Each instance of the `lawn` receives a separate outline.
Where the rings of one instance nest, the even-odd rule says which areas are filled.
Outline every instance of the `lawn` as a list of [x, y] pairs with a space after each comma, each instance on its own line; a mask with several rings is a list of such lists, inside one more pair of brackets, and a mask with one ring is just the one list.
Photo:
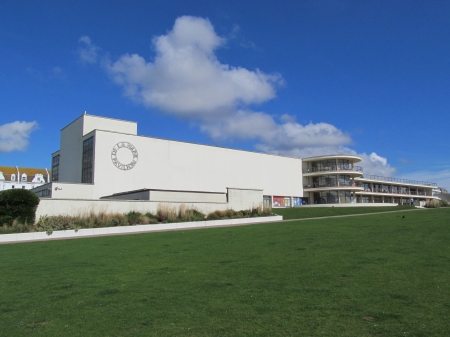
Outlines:
[[210, 229], [154, 233], [134, 235], [0, 245], [0, 336], [446, 336], [450, 330], [450, 208], [383, 214]]
[[403, 210], [412, 210], [416, 208], [412, 206], [365, 206], [351, 207], [353, 206], [345, 207], [311, 207], [305, 206], [307, 207], [279, 208], [275, 208], [271, 211], [278, 215], [282, 215], [284, 220], [299, 219], [320, 217], [333, 216], [350, 215], [385, 212], [389, 212]]

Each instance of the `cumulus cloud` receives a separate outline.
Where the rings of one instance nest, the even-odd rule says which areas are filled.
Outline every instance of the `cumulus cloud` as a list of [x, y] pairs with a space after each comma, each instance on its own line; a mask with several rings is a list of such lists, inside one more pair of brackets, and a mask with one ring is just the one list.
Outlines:
[[91, 39], [87, 36], [82, 36], [79, 40], [80, 47], [78, 48], [78, 52], [80, 59], [83, 63], [87, 63], [92, 64], [97, 62], [99, 48], [95, 45], [92, 43]]
[[31, 133], [32, 132], [37, 129], [38, 125], [35, 121], [31, 122], [20, 121], [16, 121], [11, 123], [0, 125], [0, 152], [24, 151], [28, 145], [29, 142], [28, 139]]
[[294, 116], [284, 115], [278, 120], [264, 112], [249, 111], [249, 106], [267, 101], [275, 97], [277, 88], [285, 83], [283, 79], [278, 73], [267, 74], [258, 69], [252, 70], [221, 63], [216, 56], [215, 51], [226, 44], [226, 40], [217, 35], [209, 20], [196, 17], [184, 16], [177, 19], [171, 31], [164, 35], [158, 36], [153, 39], [156, 54], [152, 62], [137, 54], [125, 54], [116, 61], [106, 61], [106, 69], [113, 80], [123, 88], [125, 95], [135, 101], [148, 107], [155, 107], [174, 115], [199, 121], [201, 130], [217, 140], [230, 140], [237, 139], [256, 140], [258, 150], [281, 153], [312, 147], [316, 149], [327, 147], [336, 148], [352, 142], [349, 135], [330, 124], [322, 123], [302, 125], [295, 122]]
[[212, 138], [219, 139], [235, 138], [246, 139], [253, 139], [260, 142], [257, 147], [267, 152], [273, 153], [277, 152], [281, 153], [298, 149], [307, 148], [339, 147], [343, 145], [351, 143], [351, 137], [331, 124], [322, 123], [302, 125], [296, 122], [292, 116], [284, 115], [280, 118], [282, 122], [276, 122], [273, 117], [265, 113], [261, 112], [244, 111], [240, 110], [231, 116], [220, 121], [206, 122], [201, 128], [201, 130], [208, 133]]
[[388, 177], [392, 177], [395, 175], [396, 169], [388, 164], [387, 158], [380, 156], [374, 152], [370, 154], [363, 153], [358, 155], [362, 158], [361, 165], [363, 169], [365, 175], [374, 175]]
[[107, 63], [107, 69], [113, 80], [124, 88], [125, 95], [149, 107], [157, 107], [169, 113], [182, 117], [204, 119], [227, 115], [234, 112], [237, 106], [266, 102], [276, 96], [276, 86], [283, 83], [282, 77], [278, 74], [267, 74], [257, 69], [253, 71], [220, 63], [215, 54], [216, 49], [225, 44], [225, 39], [220, 37], [216, 34], [212, 25], [208, 20], [201, 18], [184, 16], [177, 19], [172, 30], [168, 34], [153, 38], [153, 42], [156, 52], [156, 56], [153, 62], [146, 61], [142, 56], [135, 54], [127, 54], [122, 56], [115, 62]]
[[[154, 58], [149, 60], [138, 54], [124, 54], [115, 61], [105, 58], [103, 65], [114, 82], [122, 87], [125, 95], [134, 101], [150, 108], [155, 107], [177, 117], [196, 121], [200, 126], [201, 131], [218, 140], [251, 140], [255, 142], [255, 148], [263, 152], [303, 158], [318, 155], [337, 154], [357, 154], [347, 146], [353, 144], [350, 135], [333, 125], [326, 123], [310, 123], [304, 125], [296, 122], [293, 116], [286, 114], [276, 117], [262, 111], [252, 111], [253, 106], [273, 99], [276, 95], [276, 89], [285, 84], [282, 76], [277, 73], [266, 73], [258, 69], [252, 70], [221, 63], [216, 55], [217, 49], [226, 46], [226, 39], [217, 35], [210, 21], [199, 17], [184, 16], [177, 19], [173, 27], [167, 34], [155, 37], [152, 41], [155, 52]], [[374, 174], [390, 176], [396, 171], [388, 164], [386, 159], [374, 153], [368, 154], [360, 154], [366, 174]], [[87, 36], [80, 39], [85, 48], [84, 59], [96, 62], [98, 49]], [[229, 39], [235, 39], [240, 33], [240, 28], [235, 26]]]

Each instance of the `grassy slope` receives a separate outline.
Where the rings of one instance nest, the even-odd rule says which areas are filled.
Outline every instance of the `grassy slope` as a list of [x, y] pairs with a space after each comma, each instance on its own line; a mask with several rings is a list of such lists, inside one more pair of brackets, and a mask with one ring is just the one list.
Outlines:
[[359, 207], [306, 207], [284, 208], [275, 208], [271, 211], [278, 215], [282, 215], [284, 220], [299, 219], [332, 216], [346, 215], [371, 213], [388, 212], [403, 210], [412, 210], [416, 208], [409, 206], [385, 206], [375, 207], [371, 206], [363, 207], [365, 206]]
[[450, 208], [354, 217], [199, 230], [6, 245], [0, 245], [0, 336], [313, 336], [445, 336], [450, 330], [450, 247]]

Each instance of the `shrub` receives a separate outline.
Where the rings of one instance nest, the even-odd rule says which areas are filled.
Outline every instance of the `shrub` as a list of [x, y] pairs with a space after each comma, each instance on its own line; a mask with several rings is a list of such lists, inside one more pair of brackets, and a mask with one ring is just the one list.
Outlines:
[[40, 200], [38, 196], [33, 192], [23, 189], [11, 189], [0, 192], [0, 223], [1, 225], [5, 224], [12, 227], [14, 219], [23, 224], [34, 224], [36, 210]]
[[143, 216], [142, 213], [135, 211], [131, 211], [126, 214], [126, 217], [128, 221], [129, 225], [133, 225], [140, 224]]
[[41, 216], [36, 224], [36, 230], [41, 232], [44, 231], [49, 235], [53, 233], [53, 231], [58, 230], [76, 230], [83, 228], [87, 228], [80, 223], [79, 219], [66, 215], [60, 215], [56, 216]]
[[157, 214], [159, 223], [160, 222], [166, 223], [171, 222], [176, 222], [178, 217], [178, 213], [176, 209], [176, 207], [168, 205], [169, 204], [159, 204], [157, 208]]
[[445, 207], [449, 207], [449, 205], [447, 201], [443, 200], [432, 199], [428, 199], [425, 204], [424, 207], [429, 208], [436, 208]]

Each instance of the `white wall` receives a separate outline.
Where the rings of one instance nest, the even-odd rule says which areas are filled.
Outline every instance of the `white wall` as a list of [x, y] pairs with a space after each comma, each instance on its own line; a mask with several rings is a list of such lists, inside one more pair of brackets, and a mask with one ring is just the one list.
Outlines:
[[[146, 188], [151, 189], [215, 192], [226, 192], [228, 187], [250, 189], [261, 189], [265, 195], [295, 196], [302, 196], [303, 192], [302, 179], [302, 159], [291, 158], [238, 150], [145, 137], [128, 135], [102, 131], [95, 131], [95, 171], [94, 175], [95, 191], [95, 198], [122, 192]], [[128, 142], [134, 145], [138, 152], [138, 163], [130, 170], [121, 170], [114, 166], [111, 160], [111, 151], [118, 142]]]
[[80, 117], [83, 119], [83, 136], [87, 134], [96, 129], [101, 130], [107, 130], [119, 133], [123, 133], [128, 134], [137, 135], [137, 123], [135, 122], [115, 119], [89, 115], [87, 114]]
[[38, 193], [46, 189], [50, 191], [52, 198], [65, 199], [92, 199], [94, 194], [94, 184], [74, 184], [68, 183], [54, 182], [52, 183], [46, 184], [33, 189], [33, 192]]
[[[182, 200], [174, 200], [170, 202], [158, 201], [128, 200], [112, 200], [104, 199], [96, 200], [76, 199], [75, 197], [71, 199], [41, 198], [39, 205], [36, 212], [36, 220], [41, 216], [64, 215], [88, 215], [92, 212], [97, 214], [100, 213], [120, 213], [124, 214], [134, 210], [143, 213], [149, 212], [156, 213], [159, 204], [166, 204], [177, 207], [184, 203], [187, 208], [195, 208], [206, 214], [218, 210], [233, 209], [237, 211], [251, 208], [262, 204], [262, 191], [254, 191], [234, 189], [229, 189], [228, 202], [219, 201], [215, 202], [210, 200], [206, 202], [186, 202]], [[53, 184], [51, 186], [56, 187], [62, 186]], [[57, 192], [63, 192], [64, 190]]]

